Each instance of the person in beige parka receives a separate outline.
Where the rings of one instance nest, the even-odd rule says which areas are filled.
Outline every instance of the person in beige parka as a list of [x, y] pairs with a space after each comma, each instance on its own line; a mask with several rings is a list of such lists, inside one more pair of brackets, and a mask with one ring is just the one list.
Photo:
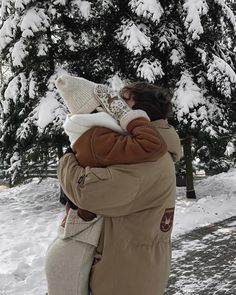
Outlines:
[[103, 168], [80, 167], [74, 153], [67, 154], [60, 159], [58, 169], [58, 178], [63, 190], [73, 203], [79, 207], [104, 217], [104, 222], [90, 277], [90, 286], [93, 295], [163, 295], [169, 277], [171, 256], [171, 234], [174, 214], [176, 185], [174, 161], [180, 160], [181, 152], [180, 140], [173, 127], [168, 124], [166, 111], [160, 109], [155, 87], [145, 89], [146, 83], [133, 83], [124, 88], [121, 95], [133, 109], [143, 109], [149, 116], [153, 124], [167, 144], [168, 152], [156, 161], [136, 164], [123, 165], [114, 165]]
[[[132, 110], [119, 96], [115, 95], [113, 90], [108, 86], [95, 83], [86, 79], [69, 75], [61, 75], [55, 83], [70, 112], [67, 116], [63, 125], [65, 132], [69, 137], [71, 148], [67, 150], [72, 151], [75, 155], [77, 160], [82, 167], [105, 167], [117, 164], [130, 164], [154, 161], [163, 156], [167, 151], [167, 146], [158, 131], [152, 126], [149, 118], [145, 112], [140, 110]], [[102, 216], [96, 215], [93, 213], [82, 209], [75, 205], [63, 194], [66, 204], [66, 214], [61, 224], [59, 225], [57, 237], [53, 240], [48, 249], [45, 259], [45, 270], [48, 286], [48, 295], [90, 295], [89, 280], [90, 270], [93, 263], [95, 251], [97, 246], [102, 228], [103, 220]], [[101, 98], [96, 95], [97, 90], [103, 90], [103, 95]], [[112, 109], [115, 120], [108, 112]], [[102, 109], [102, 104], [106, 105]]]

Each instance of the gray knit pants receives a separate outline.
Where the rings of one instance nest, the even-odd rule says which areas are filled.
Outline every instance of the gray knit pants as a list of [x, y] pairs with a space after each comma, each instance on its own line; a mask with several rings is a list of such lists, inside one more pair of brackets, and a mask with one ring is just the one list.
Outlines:
[[52, 243], [47, 251], [45, 268], [48, 285], [48, 295], [89, 295], [89, 275], [92, 264], [95, 251], [95, 247], [89, 244], [84, 243], [80, 241], [74, 240], [70, 238], [64, 239], [56, 238]]

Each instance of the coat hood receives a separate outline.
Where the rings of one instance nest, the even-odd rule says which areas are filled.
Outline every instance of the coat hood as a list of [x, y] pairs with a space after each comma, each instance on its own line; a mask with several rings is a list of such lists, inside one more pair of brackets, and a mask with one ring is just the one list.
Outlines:
[[161, 119], [162, 120], [157, 120], [152, 122], [152, 123], [157, 129], [163, 138], [167, 145], [168, 152], [171, 154], [174, 161], [175, 162], [179, 161], [182, 156], [182, 150], [181, 146], [180, 139], [173, 126], [170, 125], [167, 120]]

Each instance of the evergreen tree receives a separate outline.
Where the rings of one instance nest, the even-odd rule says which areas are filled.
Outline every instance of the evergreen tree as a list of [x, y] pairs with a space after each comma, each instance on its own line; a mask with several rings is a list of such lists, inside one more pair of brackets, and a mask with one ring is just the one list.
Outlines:
[[[208, 148], [215, 141], [224, 138], [221, 155], [231, 141], [235, 130], [235, 90], [236, 86], [234, 38], [236, 25], [232, 1], [218, 0], [185, 0], [180, 1], [146, 0], [97, 0], [93, 1], [71, 0], [38, 1], [32, 0], [4, 0], [1, 5], [0, 49], [3, 60], [11, 64], [11, 79], [3, 86], [1, 103], [2, 111], [1, 143], [0, 147], [4, 159], [12, 164], [12, 168], [21, 167], [23, 161], [47, 161], [54, 158], [57, 152], [66, 141], [61, 128], [67, 110], [55, 90], [54, 82], [58, 75], [65, 72], [103, 83], [108, 82], [118, 89], [127, 81], [144, 80], [169, 88], [173, 95], [174, 113], [180, 135], [183, 139], [189, 136], [200, 138], [194, 145], [194, 155], [198, 156], [205, 162], [214, 157], [215, 150]], [[208, 160], [202, 156], [201, 146], [205, 146], [209, 153]]]
[[[80, 9], [74, 8], [75, 2], [71, 1], [64, 3], [65, 8], [61, 18], [68, 35], [67, 40], [63, 39], [61, 44], [73, 44], [73, 54], [67, 46], [66, 54], [68, 62], [66, 69], [70, 72], [98, 82], [109, 82], [119, 86], [124, 82], [140, 79], [159, 84], [170, 89], [173, 93], [173, 100], [176, 120], [181, 138], [191, 136], [202, 139], [195, 146], [194, 155], [200, 157], [203, 162], [207, 163], [213, 158], [219, 157], [219, 153], [211, 145], [219, 138], [224, 138], [221, 142], [222, 148], [220, 154], [223, 158], [226, 145], [230, 142], [235, 131], [235, 91], [236, 85], [235, 62], [235, 52], [233, 46], [236, 25], [234, 13], [224, 0], [195, 1], [191, 0], [179, 1], [159, 1], [155, 0], [141, 1], [80, 1]], [[208, 150], [208, 157], [199, 150], [203, 144]]]
[[53, 54], [54, 50], [54, 46], [51, 32], [51, 26], [53, 26], [54, 14], [54, 10], [49, 1], [43, 1], [20, 0], [16, 1], [3, 1], [1, 8], [1, 20], [0, 41], [1, 55], [4, 61], [11, 65], [10, 73], [10, 77], [2, 87], [2, 95], [1, 104], [2, 108], [1, 123], [1, 156], [4, 160], [5, 164], [10, 164], [9, 173], [13, 174], [13, 182], [24, 176], [31, 164], [37, 170], [35, 164], [45, 162], [45, 169], [49, 156], [53, 158], [56, 154], [55, 147], [62, 145], [61, 127], [61, 123], [65, 117], [65, 108], [56, 96], [54, 84], [56, 67]]

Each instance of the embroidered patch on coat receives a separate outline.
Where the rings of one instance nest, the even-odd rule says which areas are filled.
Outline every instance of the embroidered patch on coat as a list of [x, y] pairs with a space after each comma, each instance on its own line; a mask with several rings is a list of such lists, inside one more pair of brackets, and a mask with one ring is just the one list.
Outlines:
[[167, 208], [165, 211], [164, 215], [163, 216], [160, 224], [160, 228], [162, 232], [168, 232], [171, 228], [173, 223], [174, 213], [174, 208]]

